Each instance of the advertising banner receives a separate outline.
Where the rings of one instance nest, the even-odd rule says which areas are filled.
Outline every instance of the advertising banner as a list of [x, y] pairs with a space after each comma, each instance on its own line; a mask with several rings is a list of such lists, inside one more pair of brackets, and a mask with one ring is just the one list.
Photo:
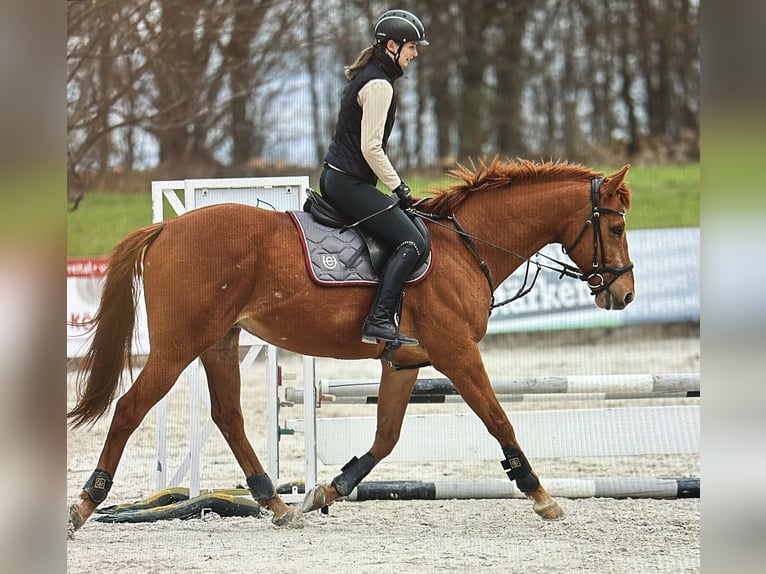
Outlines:
[[[622, 311], [607, 311], [596, 307], [589, 289], [584, 282], [565, 277], [560, 278], [558, 273], [546, 269], [542, 270], [532, 291], [519, 300], [494, 310], [489, 322], [488, 333], [497, 333], [621, 325], [629, 323], [700, 320], [700, 228], [677, 228], [628, 231], [630, 258], [634, 262], [635, 300]], [[522, 266], [495, 290], [495, 298], [498, 302], [512, 297], [524, 283], [525, 266]], [[541, 252], [562, 261], [571, 262], [558, 245], [550, 245]]]
[[[74, 258], [67, 261], [67, 357], [80, 357], [85, 354], [92, 338], [92, 333], [88, 328], [88, 324], [97, 311], [103, 285], [104, 277], [107, 265], [107, 258]], [[145, 307], [141, 297], [139, 301], [133, 345], [134, 353], [140, 354], [148, 353], [149, 346]]]

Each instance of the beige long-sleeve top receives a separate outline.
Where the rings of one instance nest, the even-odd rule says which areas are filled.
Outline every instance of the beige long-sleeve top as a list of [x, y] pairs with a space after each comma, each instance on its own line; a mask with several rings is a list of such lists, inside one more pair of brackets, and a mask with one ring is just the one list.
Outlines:
[[378, 178], [390, 191], [401, 185], [401, 179], [386, 154], [382, 144], [384, 130], [388, 112], [393, 96], [393, 88], [388, 81], [381, 79], [373, 79], [363, 86], [358, 93], [357, 100], [362, 109], [361, 132], [361, 148], [362, 154], [370, 167]]

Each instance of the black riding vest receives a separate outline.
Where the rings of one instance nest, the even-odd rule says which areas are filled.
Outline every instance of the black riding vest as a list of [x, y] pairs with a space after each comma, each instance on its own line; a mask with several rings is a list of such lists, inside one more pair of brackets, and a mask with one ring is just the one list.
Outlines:
[[[376, 51], [373, 57], [347, 84], [343, 93], [334, 136], [324, 160], [341, 170], [373, 185], [377, 185], [377, 177], [364, 158], [361, 149], [361, 129], [362, 109], [357, 100], [358, 94], [365, 84], [374, 79], [385, 79], [394, 87], [394, 81], [403, 74], [401, 68], [384, 53]], [[384, 152], [394, 123], [397, 99], [393, 97], [389, 108], [383, 134], [382, 144]]]

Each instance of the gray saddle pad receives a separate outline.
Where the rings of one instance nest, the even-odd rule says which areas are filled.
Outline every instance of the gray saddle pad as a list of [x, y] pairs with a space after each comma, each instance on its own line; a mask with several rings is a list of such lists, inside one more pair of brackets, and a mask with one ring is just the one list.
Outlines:
[[[326, 226], [315, 221], [310, 214], [302, 211], [289, 211], [288, 213], [298, 229], [308, 273], [315, 283], [328, 286], [365, 285], [374, 285], [378, 283], [379, 277], [372, 266], [365, 243], [358, 233], [352, 229], [341, 229]], [[429, 253], [427, 260], [415, 270], [406, 283], [413, 284], [425, 278], [431, 268], [433, 254]]]

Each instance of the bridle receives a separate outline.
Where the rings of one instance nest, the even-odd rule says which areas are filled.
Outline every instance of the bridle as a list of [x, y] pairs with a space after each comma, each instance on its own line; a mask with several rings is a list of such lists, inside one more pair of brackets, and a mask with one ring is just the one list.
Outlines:
[[[590, 193], [592, 210], [582, 229], [570, 247], [566, 249], [562, 244], [562, 251], [566, 254], [571, 253], [581, 240], [588, 229], [593, 227], [593, 245], [592, 268], [588, 273], [580, 273], [579, 279], [586, 282], [594, 296], [609, 288], [620, 276], [632, 270], [634, 266], [631, 261], [623, 267], [617, 268], [605, 265], [606, 261], [601, 225], [600, 214], [611, 214], [625, 216], [625, 211], [606, 208], [600, 206], [600, 187], [604, 181], [604, 177], [596, 177], [591, 179], [591, 188]], [[605, 272], [613, 275], [612, 280], [606, 281], [604, 277]], [[596, 285], [590, 282], [595, 278], [599, 281]]]
[[[592, 210], [582, 229], [571, 245], [567, 248], [562, 245], [562, 250], [565, 254], [571, 252], [580, 242], [589, 228], [593, 227], [593, 245], [592, 268], [589, 272], [584, 273], [574, 266], [541, 253], [537, 252], [535, 261], [498, 245], [467, 233], [454, 214], [445, 216], [421, 212], [417, 208], [417, 203], [407, 211], [430, 222], [460, 235], [477, 260], [490, 288], [491, 300], [489, 312], [523, 297], [531, 291], [542, 269], [545, 268], [559, 273], [559, 279], [566, 276], [586, 282], [591, 292], [595, 296], [607, 289], [622, 275], [633, 269], [633, 262], [619, 268], [599, 264], [605, 261], [604, 245], [600, 221], [600, 214], [614, 214], [624, 216], [625, 210], [616, 210], [600, 206], [600, 187], [604, 181], [604, 177], [593, 177], [591, 181], [590, 197]], [[494, 296], [495, 286], [487, 264], [475, 244], [480, 243], [502, 252], [512, 255], [526, 262], [526, 270], [523, 283], [515, 295], [496, 304]], [[536, 270], [530, 282], [530, 265], [535, 265]], [[546, 259], [558, 267], [540, 263], [540, 258]], [[607, 282], [604, 277], [604, 273], [610, 273], [614, 276]], [[444, 219], [449, 220], [454, 227], [450, 227], [441, 223]], [[590, 283], [593, 278], [598, 278], [598, 285]]]

